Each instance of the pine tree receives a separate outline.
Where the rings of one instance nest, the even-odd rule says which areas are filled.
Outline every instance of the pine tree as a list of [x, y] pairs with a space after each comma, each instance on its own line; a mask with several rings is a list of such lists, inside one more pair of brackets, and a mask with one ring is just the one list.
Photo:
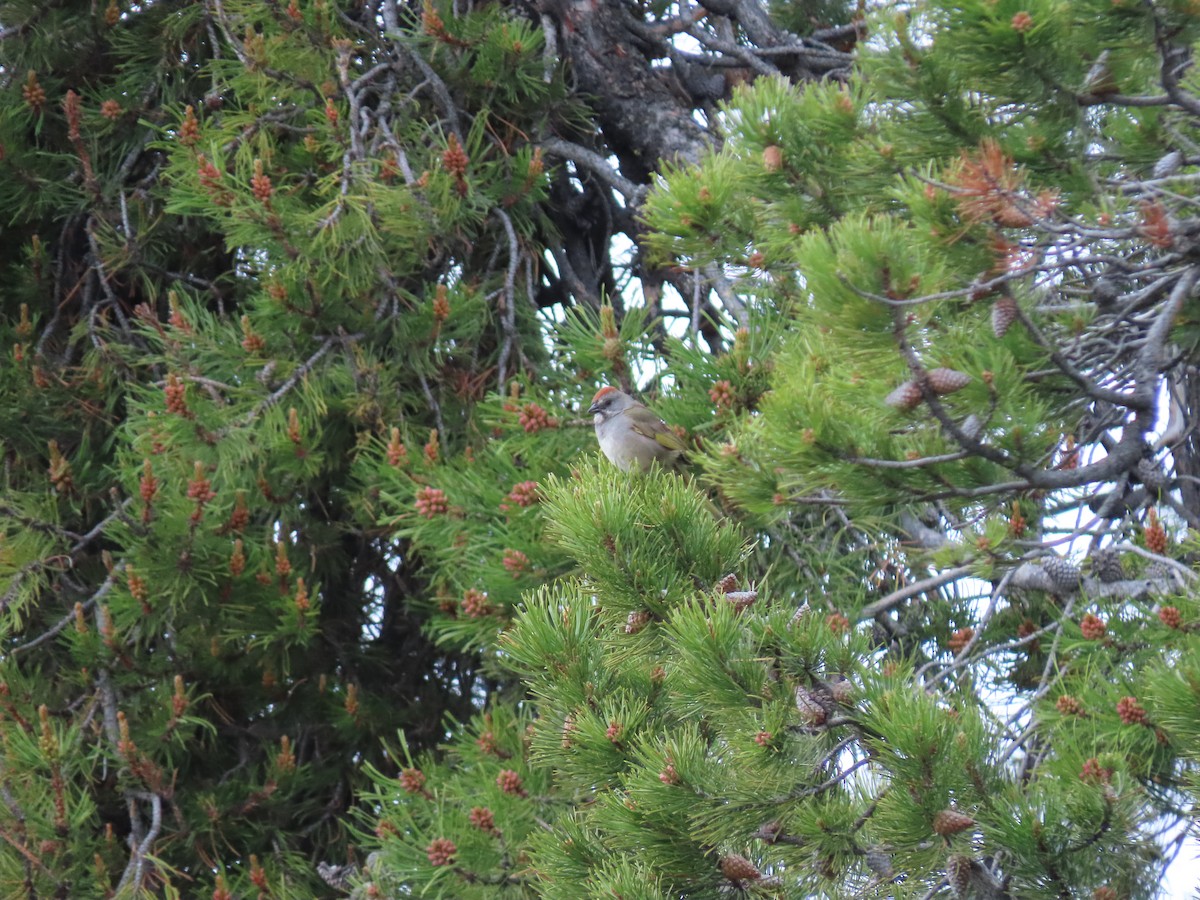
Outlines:
[[[512, 536], [465, 552], [448, 529], [445, 558], [487, 560], [515, 586], [525, 558], [531, 580], [559, 564], [531, 549], [535, 474], [488, 442], [493, 420], [554, 408], [541, 388], [513, 413], [476, 405], [490, 390], [514, 397], [548, 358], [536, 306], [542, 244], [551, 232], [549, 163], [530, 139], [579, 108], [548, 59], [537, 20], [495, 7], [461, 18], [444, 9], [313, 2], [235, 3], [2, 4], [0, 139], [4, 214], [2, 411], [0, 749], [1, 892], [26, 896], [314, 896], [327, 889], [317, 869], [353, 861], [344, 815], [365, 783], [363, 763], [389, 764], [382, 741], [402, 727], [416, 750], [443, 739], [448, 715], [466, 719], [501, 682], [481, 666], [484, 622], [470, 635], [422, 628], [451, 588], [460, 596], [483, 575], [447, 577], [435, 550], [417, 547], [407, 527], [508, 498]], [[504, 484], [468, 474], [472, 451], [507, 466]], [[565, 427], [556, 466], [578, 447]], [[465, 496], [455, 496], [449, 472], [462, 473]]]
[[[711, 0], [698, 10], [622, 4], [233, 3], [0, 6], [0, 190], [4, 199], [2, 411], [0, 745], [0, 881], [22, 896], [314, 896], [324, 890], [442, 896], [1150, 896], [1197, 796], [1196, 552], [1198, 452], [1192, 200], [1199, 91], [1189, 67], [1197, 20], [1189, 2], [928, 2], [907, 9]], [[693, 476], [625, 476], [589, 455], [588, 397], [603, 383], [639, 390], [688, 440]]]
[[[879, 47], [863, 49], [855, 77], [821, 85], [764, 75], [738, 90], [720, 116], [720, 149], [676, 160], [642, 205], [648, 261], [706, 274], [744, 306], [747, 328], [723, 351], [666, 341], [661, 368], [672, 389], [655, 408], [702, 439], [694, 455], [731, 520], [712, 520], [695, 485], [666, 476], [632, 479], [582, 465], [572, 481], [547, 481], [548, 534], [580, 572], [526, 598], [500, 653], [521, 674], [536, 712], [521, 771], [555, 773], [512, 814], [546, 823], [530, 835], [524, 889], [546, 897], [806, 896], [1152, 897], [1197, 803], [1196, 482], [1193, 202], [1196, 89], [1189, 67], [1196, 17], [1187, 4], [1104, 3], [933, 3], [870, 23]], [[402, 794], [379, 780], [380, 877], [448, 897], [521, 872], [521, 852], [492, 869], [472, 846], [438, 866], [415, 851], [465, 846], [466, 799], [483, 784], [474, 764], [429, 770], [429, 794]]]

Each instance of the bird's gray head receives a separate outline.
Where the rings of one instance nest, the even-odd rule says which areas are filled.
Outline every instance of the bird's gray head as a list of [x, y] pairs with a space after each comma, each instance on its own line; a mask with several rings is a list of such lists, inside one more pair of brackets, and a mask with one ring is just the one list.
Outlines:
[[635, 403], [631, 397], [618, 389], [611, 386], [604, 386], [595, 394], [587, 412], [593, 415], [597, 424], [623, 412]]

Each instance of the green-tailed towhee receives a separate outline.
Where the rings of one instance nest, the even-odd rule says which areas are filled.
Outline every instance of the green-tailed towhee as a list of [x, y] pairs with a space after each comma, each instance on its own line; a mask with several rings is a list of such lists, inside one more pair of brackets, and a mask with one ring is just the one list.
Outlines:
[[593, 415], [596, 434], [601, 450], [608, 459], [623, 471], [637, 470], [645, 472], [656, 462], [665, 469], [671, 469], [679, 463], [686, 449], [682, 440], [651, 410], [625, 393], [611, 386], [605, 386], [596, 393], [587, 411]]

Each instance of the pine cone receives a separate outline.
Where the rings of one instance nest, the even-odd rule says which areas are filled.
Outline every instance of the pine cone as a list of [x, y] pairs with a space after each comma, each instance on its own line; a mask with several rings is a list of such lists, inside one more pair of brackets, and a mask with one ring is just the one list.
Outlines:
[[727, 594], [737, 589], [738, 580], [736, 574], [730, 573], [722, 577], [717, 583], [716, 588], [722, 593]]
[[649, 623], [651, 619], [650, 613], [645, 610], [636, 610], [630, 612], [627, 617], [627, 621], [624, 630], [626, 634], [636, 634], [645, 628]]
[[1183, 164], [1183, 154], [1178, 150], [1173, 150], [1165, 155], [1156, 162], [1152, 170], [1152, 175], [1156, 179], [1169, 177], [1177, 172]]
[[725, 594], [726, 600], [732, 604], [737, 612], [740, 613], [751, 606], [757, 600], [758, 592], [753, 590], [748, 591], [730, 591]]
[[993, 304], [991, 310], [991, 322], [993, 333], [997, 339], [1003, 338], [1017, 317], [1017, 302], [1011, 296], [1001, 296]]
[[1170, 579], [1172, 575], [1171, 569], [1166, 563], [1156, 560], [1149, 563], [1145, 570], [1145, 575], [1146, 579], [1154, 581], [1160, 581]]
[[761, 873], [751, 860], [739, 854], [730, 854], [720, 858], [719, 864], [722, 873], [729, 881], [738, 882], [756, 880], [761, 879]]
[[946, 865], [946, 879], [953, 893], [956, 898], [967, 898], [970, 887], [973, 862], [970, 858], [956, 853], [948, 858]]
[[849, 705], [854, 699], [855, 691], [853, 683], [845, 679], [830, 682], [830, 693], [833, 699], [838, 703], [844, 705]]
[[1137, 476], [1148, 489], [1155, 490], [1160, 490], [1167, 487], [1170, 483], [1170, 479], [1159, 463], [1154, 460], [1143, 457], [1136, 464], [1135, 471]]
[[932, 825], [934, 832], [940, 836], [945, 837], [964, 831], [974, 826], [975, 822], [973, 818], [953, 809], [944, 809], [935, 814]]
[[1127, 576], [1124, 570], [1119, 552], [1110, 546], [1099, 550], [1089, 557], [1090, 569], [1102, 583], [1111, 583], [1126, 580]]
[[802, 685], [796, 688], [795, 697], [795, 703], [805, 725], [816, 726], [823, 724], [827, 718], [827, 712], [807, 687]]
[[878, 847], [872, 847], [865, 852], [865, 861], [869, 869], [880, 877], [890, 879], [895, 875], [891, 854]]
[[1070, 592], [1078, 590], [1081, 578], [1081, 571], [1079, 567], [1064, 558], [1056, 556], [1050, 556], [1040, 560], [1040, 564], [1055, 588], [1063, 591]]
[[947, 368], [935, 368], [928, 372], [930, 384], [934, 391], [940, 395], [950, 394], [962, 389], [972, 381], [971, 376], [959, 371]]
[[903, 411], [908, 411], [916, 407], [922, 399], [920, 388], [916, 382], [910, 380], [903, 383], [886, 396], [884, 400], [884, 404]]
[[321, 861], [317, 865], [318, 874], [326, 884], [338, 890], [348, 890], [351, 884], [351, 880], [358, 875], [358, 866], [353, 864], [335, 865]]

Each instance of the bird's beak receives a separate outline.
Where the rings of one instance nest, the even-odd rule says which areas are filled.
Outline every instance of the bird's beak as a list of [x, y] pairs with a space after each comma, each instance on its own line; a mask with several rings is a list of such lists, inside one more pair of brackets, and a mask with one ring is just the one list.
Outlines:
[[593, 404], [587, 409], [587, 413], [592, 415], [596, 414], [599, 410], [597, 404]]

